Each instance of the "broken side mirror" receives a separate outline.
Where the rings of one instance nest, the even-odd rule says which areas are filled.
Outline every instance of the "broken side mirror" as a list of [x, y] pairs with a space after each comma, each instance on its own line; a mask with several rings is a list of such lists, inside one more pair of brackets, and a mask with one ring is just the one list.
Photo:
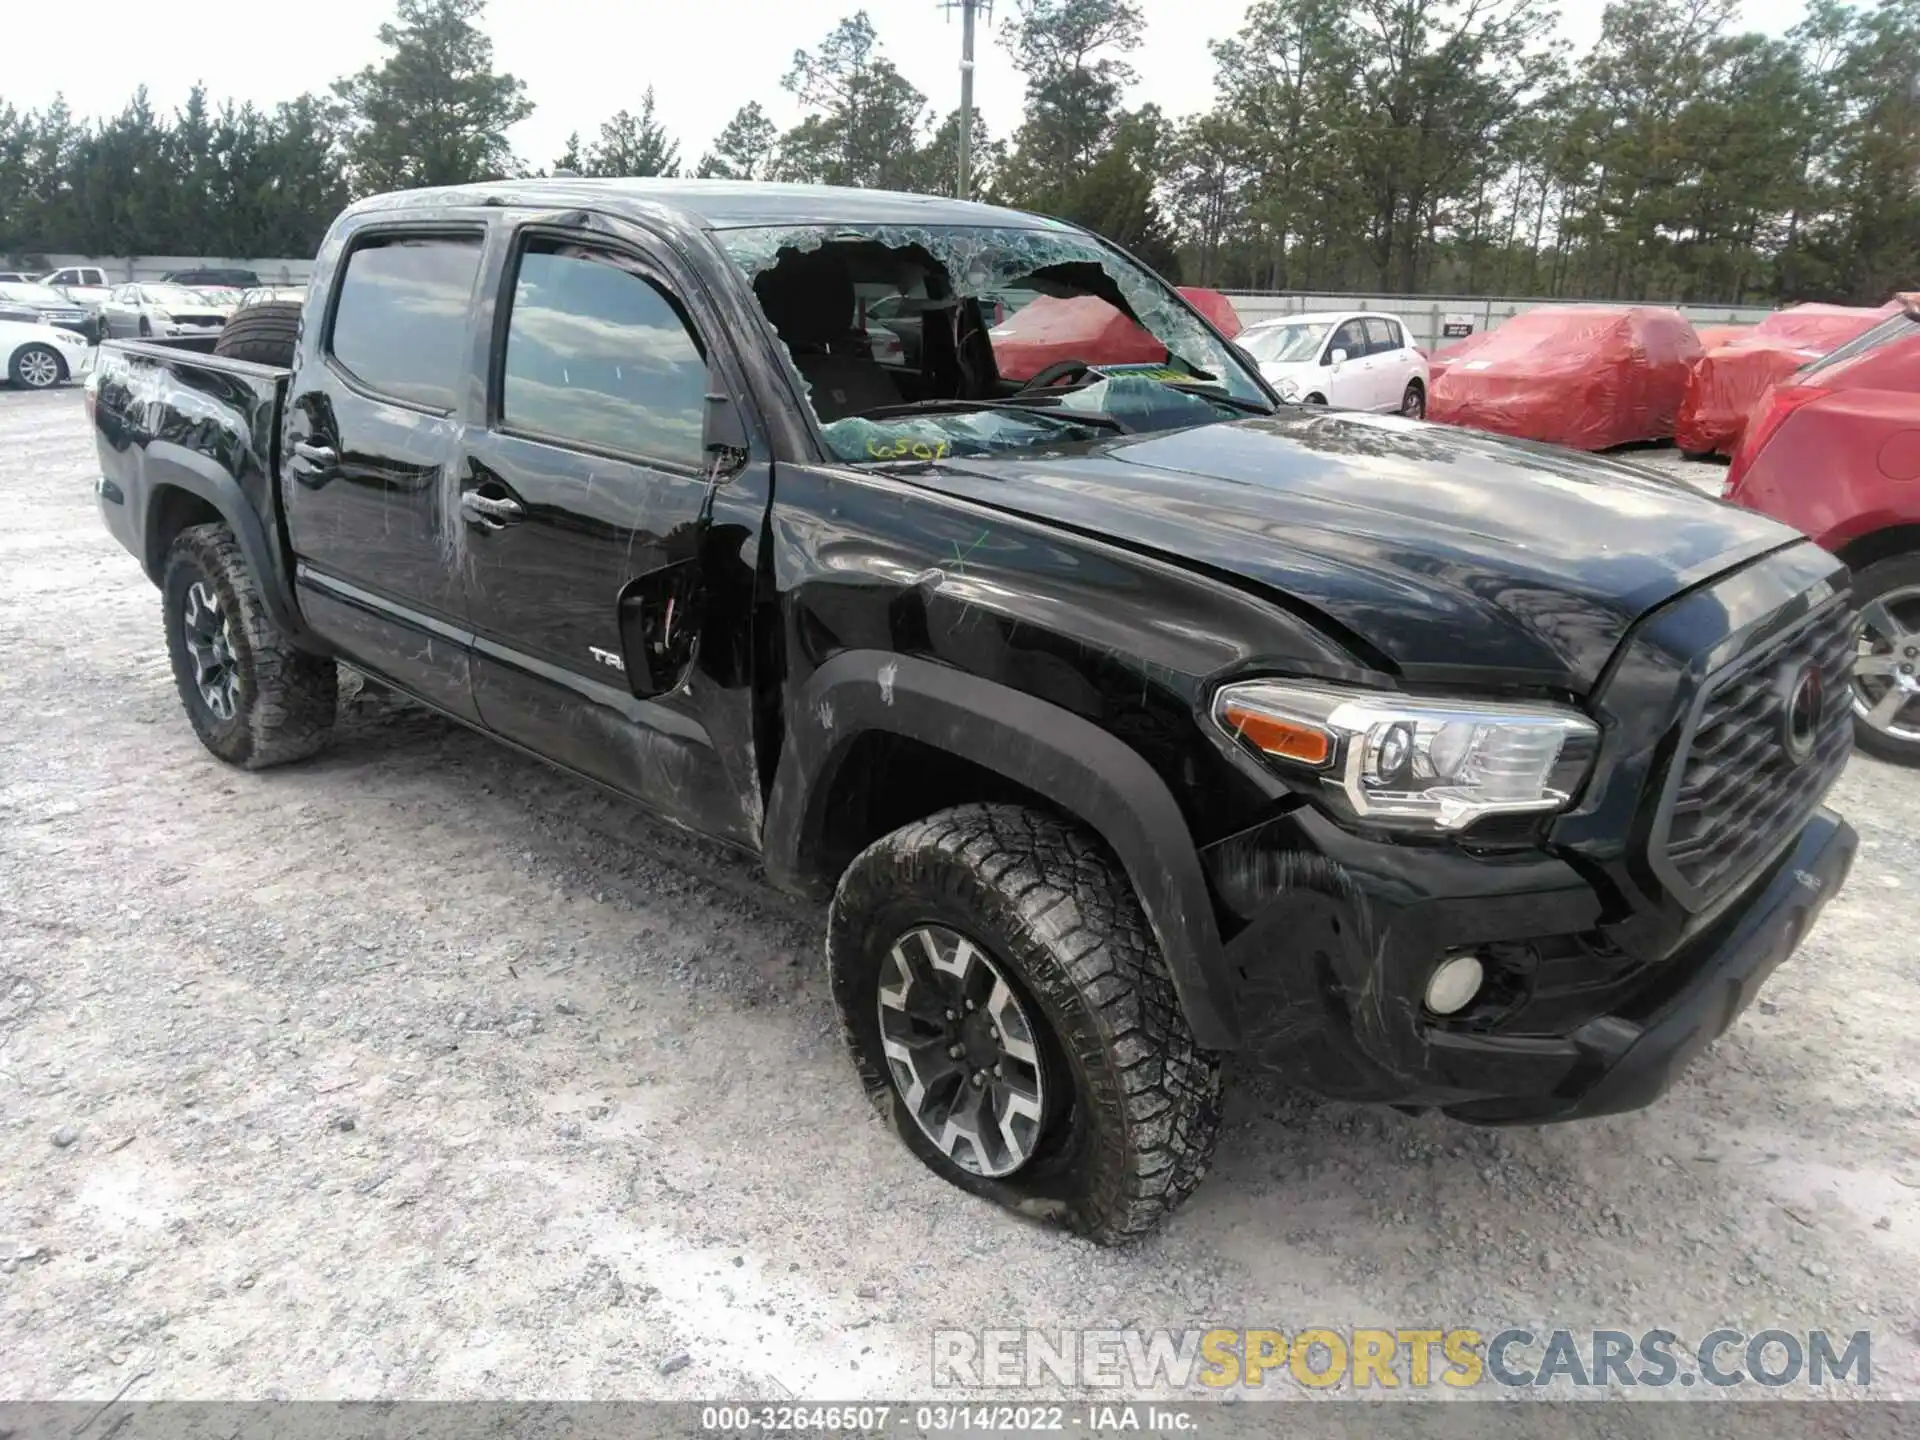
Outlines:
[[749, 439], [744, 416], [717, 369], [709, 369], [703, 411], [702, 446], [710, 461], [729, 471], [746, 463], [749, 451]]
[[675, 690], [685, 680], [695, 657], [702, 600], [698, 561], [690, 558], [672, 562], [632, 581], [620, 597], [618, 610], [625, 672], [632, 694], [644, 700]]

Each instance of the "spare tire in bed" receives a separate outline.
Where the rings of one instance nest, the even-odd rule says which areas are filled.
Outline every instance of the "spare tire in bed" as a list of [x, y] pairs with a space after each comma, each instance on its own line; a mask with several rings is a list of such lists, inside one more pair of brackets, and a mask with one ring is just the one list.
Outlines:
[[245, 307], [233, 313], [226, 322], [214, 346], [213, 354], [274, 366], [289, 367], [293, 364], [303, 304], [296, 301], [268, 301]]

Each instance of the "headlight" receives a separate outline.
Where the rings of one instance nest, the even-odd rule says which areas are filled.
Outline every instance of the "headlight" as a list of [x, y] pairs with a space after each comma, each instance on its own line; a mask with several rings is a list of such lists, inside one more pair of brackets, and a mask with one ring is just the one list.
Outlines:
[[1255, 681], [1224, 686], [1215, 696], [1213, 718], [1233, 740], [1288, 770], [1320, 779], [1328, 799], [1355, 819], [1399, 828], [1455, 832], [1490, 814], [1548, 813], [1565, 808], [1584, 781], [1598, 747], [1598, 728], [1585, 716], [1559, 706], [1432, 699], [1290, 681]]
[[152, 313], [153, 318], [164, 323], [170, 323], [173, 319], [171, 313], [164, 309], [160, 309], [156, 308]]

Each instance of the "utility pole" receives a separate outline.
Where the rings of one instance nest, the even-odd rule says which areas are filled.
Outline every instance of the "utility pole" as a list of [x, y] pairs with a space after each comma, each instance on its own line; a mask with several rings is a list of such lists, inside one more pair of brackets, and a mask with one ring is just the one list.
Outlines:
[[976, 13], [991, 13], [992, 0], [942, 0], [944, 7], [950, 12], [957, 7], [962, 12], [962, 31], [961, 88], [956, 195], [962, 200], [971, 199], [971, 159], [973, 115], [973, 84]]

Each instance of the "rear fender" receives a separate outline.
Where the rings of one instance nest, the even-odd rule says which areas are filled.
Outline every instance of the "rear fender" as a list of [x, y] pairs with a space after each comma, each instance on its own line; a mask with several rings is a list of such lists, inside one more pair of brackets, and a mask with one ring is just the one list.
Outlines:
[[235, 479], [215, 459], [171, 442], [156, 439], [147, 443], [141, 458], [142, 482], [137, 492], [145, 497], [145, 512], [140, 518], [145, 570], [157, 585], [162, 579], [169, 539], [162, 524], [169, 508], [165, 500], [168, 490], [183, 492], [209, 504], [233, 533], [252, 572], [265, 608], [278, 628], [300, 647], [324, 651], [325, 647], [308, 630], [295, 608], [276, 544]]

